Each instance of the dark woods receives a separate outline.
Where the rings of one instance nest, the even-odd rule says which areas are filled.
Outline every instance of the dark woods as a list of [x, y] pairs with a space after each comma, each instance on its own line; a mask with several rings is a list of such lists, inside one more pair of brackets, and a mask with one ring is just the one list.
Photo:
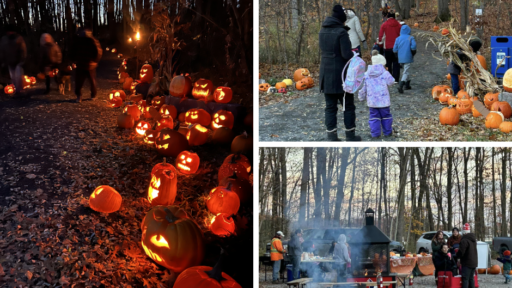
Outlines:
[[[173, 75], [183, 73], [189, 73], [195, 78], [203, 77], [210, 79], [219, 85], [228, 84], [239, 96], [241, 101], [250, 105], [252, 97], [252, 24], [253, 18], [252, 1], [217, 0], [203, 1], [176, 0], [172, 1], [114, 0], [73, 0], [53, 1], [31, 0], [0, 0], [0, 27], [14, 25], [25, 39], [28, 55], [25, 65], [25, 73], [33, 75], [38, 74], [39, 40], [42, 33], [50, 33], [61, 48], [64, 62], [68, 59], [70, 48], [78, 27], [86, 27], [92, 29], [94, 36], [101, 42], [103, 49], [107, 47], [114, 48], [128, 56], [135, 56], [134, 43], [127, 43], [130, 37], [134, 39], [135, 33], [140, 31], [139, 58], [142, 63], [148, 61], [155, 66], [164, 68], [155, 75], [162, 77], [160, 84], [161, 93], [167, 93], [168, 85]], [[132, 77], [137, 73], [134, 69], [129, 71]], [[4, 28], [0, 28], [1, 35], [5, 33]]]

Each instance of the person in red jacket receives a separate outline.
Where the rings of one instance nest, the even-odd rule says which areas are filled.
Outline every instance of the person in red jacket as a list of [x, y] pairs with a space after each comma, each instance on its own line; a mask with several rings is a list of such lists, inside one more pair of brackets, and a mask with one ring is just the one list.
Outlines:
[[381, 26], [379, 34], [379, 42], [382, 42], [385, 37], [384, 46], [384, 55], [386, 59], [386, 66], [388, 70], [392, 75], [395, 80], [395, 84], [399, 82], [400, 72], [400, 65], [397, 58], [394, 53], [393, 50], [396, 38], [400, 36], [401, 25], [395, 18], [395, 13], [393, 12], [388, 13], [388, 18]]

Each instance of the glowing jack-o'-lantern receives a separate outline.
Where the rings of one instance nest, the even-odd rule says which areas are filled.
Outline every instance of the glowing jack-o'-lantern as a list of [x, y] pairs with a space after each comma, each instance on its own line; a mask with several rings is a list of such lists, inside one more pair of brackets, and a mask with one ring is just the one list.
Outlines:
[[156, 96], [158, 97], [154, 97], [151, 102], [152, 106], [159, 110], [164, 104], [165, 100], [165, 98], [164, 97]]
[[242, 286], [238, 283], [226, 273], [222, 272], [222, 266], [225, 258], [222, 254], [219, 261], [214, 267], [202, 266], [198, 266], [189, 268], [184, 271], [179, 275], [174, 284], [173, 288], [186, 288], [190, 287], [201, 288], [241, 288]]
[[119, 81], [120, 84], [124, 83], [126, 79], [127, 78], [129, 77], [128, 73], [124, 72], [120, 72], [118, 77]]
[[130, 90], [135, 91], [136, 87], [140, 82], [137, 80], [136, 80], [132, 82], [130, 86]]
[[155, 144], [155, 140], [158, 133], [157, 131], [150, 129], [146, 131], [144, 137], [144, 141], [146, 144], [153, 145]]
[[190, 146], [199, 146], [204, 144], [207, 142], [209, 135], [209, 130], [200, 124], [197, 123], [192, 125], [189, 129], [186, 137]]
[[106, 47], [106, 51], [109, 51], [111, 49], [108, 47]]
[[124, 82], [122, 86], [123, 90], [131, 90], [131, 86], [133, 82], [133, 78], [129, 77], [127, 77]]
[[35, 85], [36, 83], [36, 77], [30, 77], [31, 85]]
[[176, 206], [158, 206], [151, 209], [146, 215], [141, 224], [142, 235], [141, 244], [146, 254], [158, 264], [178, 273], [190, 267], [198, 265], [202, 262], [204, 255], [204, 241], [202, 232], [195, 222], [189, 218], [185, 211]]
[[151, 113], [149, 112], [151, 108], [154, 108], [150, 106], [146, 106], [145, 108], [144, 106], [144, 110], [143, 117], [147, 119], [151, 119], [152, 117]]
[[152, 66], [148, 64], [144, 64], [141, 68], [140, 73], [140, 82], [143, 83], [151, 83], [152, 80], [154, 75], [153, 74], [153, 70]]
[[232, 89], [228, 87], [226, 87], [220, 86], [222, 87], [217, 87], [213, 95], [214, 101], [218, 103], [229, 103], [232, 99]]
[[165, 157], [163, 163], [160, 163], [154, 166], [151, 173], [151, 177], [150, 184], [148, 190], [148, 199], [149, 203], [153, 206], [162, 205], [170, 205], [174, 203], [176, 197], [177, 187], [177, 175], [176, 170], [174, 166], [166, 162]]
[[[229, 160], [228, 162], [224, 162], [219, 168], [218, 173], [218, 178], [219, 184], [226, 178], [230, 177], [234, 174], [236, 174], [238, 178], [249, 179], [249, 173], [251, 168], [249, 163], [244, 161], [245, 156], [236, 154], [234, 154], [239, 156], [228, 156]], [[244, 158], [240, 158], [243, 156]]]
[[219, 186], [212, 189], [209, 194], [206, 198], [206, 204], [209, 211], [214, 214], [223, 213], [230, 215], [236, 214], [238, 212], [240, 205], [240, 199], [236, 193], [232, 192], [231, 187], [231, 182], [226, 186]]
[[185, 122], [192, 124], [198, 123], [205, 127], [211, 124], [211, 117], [209, 113], [203, 109], [191, 109], [186, 112], [185, 117]]
[[185, 136], [178, 132], [169, 128], [163, 128], [159, 133], [155, 141], [157, 151], [162, 155], [167, 156], [177, 157], [182, 151], [189, 149], [188, 141]]
[[111, 107], [116, 108], [121, 106], [123, 102], [121, 98], [119, 97], [115, 97], [113, 98], [108, 101], [108, 105]]
[[146, 132], [146, 131], [150, 129], [150, 124], [148, 122], [144, 121], [140, 121], [137, 125], [135, 130], [139, 135], [144, 136]]
[[134, 119], [129, 113], [125, 112], [124, 112], [118, 116], [117, 121], [119, 127], [121, 128], [130, 129], [134, 127]]
[[122, 197], [116, 190], [111, 187], [106, 185], [103, 185], [96, 188], [90, 196], [89, 201], [89, 205], [93, 210], [104, 213], [111, 213], [119, 210], [121, 206], [122, 201]]
[[23, 87], [26, 88], [30, 86], [31, 85], [31, 81], [29, 77], [26, 75], [24, 75], [23, 78]]
[[211, 125], [212, 129], [215, 130], [221, 127], [226, 127], [232, 129], [234, 124], [234, 118], [233, 114], [229, 111], [225, 110], [219, 110], [214, 114], [213, 119]]
[[76, 64], [74, 62], [72, 65], [73, 70], [74, 69], [76, 69]]
[[159, 111], [161, 115], [164, 115], [172, 117], [173, 119], [177, 119], [178, 114], [177, 111], [176, 107], [173, 105], [169, 105], [165, 104], [163, 105], [162, 105]]
[[308, 69], [304, 68], [298, 68], [294, 73], [293, 81], [297, 82], [301, 80], [306, 77], [310, 76], [310, 73]]
[[111, 51], [112, 53], [116, 53], [117, 51], [117, 49], [116, 48], [112, 48]]
[[193, 153], [188, 151], [184, 151], [180, 153], [176, 159], [176, 163], [175, 163], [177, 168], [181, 173], [189, 175], [191, 174], [195, 174], [196, 173], [198, 169], [200, 164], [200, 160], [199, 156], [195, 153]]
[[121, 58], [123, 57], [123, 54], [119, 53], [121, 54], [117, 54], [119, 55], [116, 57]]
[[123, 111], [131, 115], [135, 121], [138, 121], [140, 118], [141, 112], [138, 106], [134, 104], [130, 104], [126, 106], [125, 107]]
[[192, 96], [197, 99], [200, 99], [205, 100], [210, 96], [213, 91], [213, 86], [212, 81], [205, 79], [201, 78], [194, 83], [194, 86], [192, 92]]
[[214, 234], [223, 237], [229, 236], [235, 232], [235, 223], [231, 216], [227, 214], [222, 213], [212, 218], [210, 226], [210, 231]]
[[183, 75], [183, 74], [176, 76], [172, 79], [169, 87], [169, 91], [170, 95], [177, 97], [186, 97], [190, 92], [192, 88], [192, 83], [190, 78], [188, 74]]
[[158, 120], [155, 130], [157, 131], [161, 131], [164, 128], [168, 128], [173, 129], [174, 127], [174, 122], [172, 117], [165, 115], [163, 115], [160, 120]]
[[8, 85], [7, 84], [4, 88], [4, 93], [7, 94], [14, 94], [16, 90], [15, 86], [12, 84]]
[[266, 92], [271, 86], [267, 83], [261, 83], [263, 84], [259, 84], [259, 91]]

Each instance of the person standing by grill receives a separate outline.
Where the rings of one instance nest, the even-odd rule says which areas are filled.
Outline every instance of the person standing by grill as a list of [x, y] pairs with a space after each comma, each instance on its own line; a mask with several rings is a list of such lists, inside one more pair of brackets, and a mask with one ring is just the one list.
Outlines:
[[468, 232], [463, 235], [461, 240], [459, 250], [456, 254], [461, 263], [462, 269], [462, 288], [475, 288], [474, 278], [475, 270], [478, 265], [478, 261], [477, 244], [476, 236], [465, 229], [464, 231], [468, 231]]
[[271, 242], [271, 251], [270, 249], [271, 260], [273, 263], [273, 284], [278, 284], [279, 274], [280, 269], [281, 265], [281, 260], [283, 260], [284, 259], [283, 254], [287, 252], [283, 249], [283, 248], [281, 240], [284, 236], [284, 232], [278, 231], [274, 237]]
[[289, 256], [293, 266], [293, 278], [295, 279], [299, 279], [299, 275], [302, 251], [302, 245], [300, 239], [302, 235], [302, 229], [297, 229], [293, 235], [292, 234], [291, 239], [288, 244], [288, 256]]
[[351, 263], [351, 260], [349, 256], [348, 249], [346, 245], [346, 237], [344, 234], [340, 234], [337, 241], [337, 244], [334, 249], [334, 259], [337, 267], [338, 275], [338, 282], [342, 282], [346, 276], [346, 267], [348, 263]]

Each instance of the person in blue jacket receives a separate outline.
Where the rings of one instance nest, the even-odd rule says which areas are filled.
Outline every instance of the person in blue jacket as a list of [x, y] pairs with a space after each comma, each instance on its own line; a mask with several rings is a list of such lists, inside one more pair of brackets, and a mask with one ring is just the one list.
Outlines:
[[413, 59], [416, 52], [417, 47], [415, 39], [411, 34], [411, 30], [409, 26], [405, 25], [401, 26], [400, 36], [396, 40], [393, 48], [393, 52], [397, 55], [398, 61], [404, 68], [402, 76], [398, 89], [399, 93], [403, 93], [404, 89], [408, 90], [412, 89], [410, 85], [411, 80], [410, 79], [409, 71], [410, 67], [414, 60]]

